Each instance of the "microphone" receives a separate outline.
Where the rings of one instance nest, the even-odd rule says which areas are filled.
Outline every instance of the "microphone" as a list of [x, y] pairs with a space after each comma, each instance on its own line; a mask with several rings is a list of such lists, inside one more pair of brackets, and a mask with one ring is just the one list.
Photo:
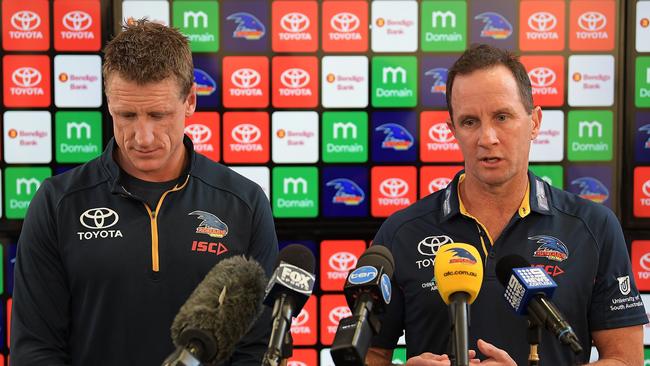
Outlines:
[[171, 337], [177, 349], [163, 362], [163, 366], [194, 366], [225, 361], [231, 356], [237, 343], [248, 331], [261, 312], [261, 301], [266, 282], [265, 272], [259, 264], [253, 259], [248, 260], [242, 256], [234, 256], [218, 262], [206, 275], [179, 310], [171, 326]]
[[444, 302], [449, 305], [452, 325], [452, 342], [456, 366], [469, 366], [468, 345], [468, 329], [469, 325], [468, 314], [468, 305], [474, 302], [481, 288], [483, 276], [483, 265], [478, 251], [471, 245], [463, 243], [451, 243], [442, 246], [436, 256], [434, 268], [435, 281], [438, 287], [438, 291]]
[[353, 315], [340, 320], [330, 352], [336, 366], [344, 365], [348, 366], [365, 365], [365, 359], [372, 337], [378, 333], [381, 325], [376, 315], [385, 312], [386, 305], [390, 303], [392, 290], [390, 278], [392, 277], [394, 269], [394, 259], [388, 248], [378, 245], [373, 245], [361, 255], [354, 270], [349, 273], [344, 289], [345, 294], [348, 305], [353, 311]]
[[582, 352], [582, 348], [576, 335], [564, 316], [550, 300], [557, 285], [543, 269], [538, 267], [532, 267], [528, 261], [519, 255], [509, 255], [500, 259], [496, 266], [496, 274], [500, 282], [505, 288], [504, 298], [510, 307], [519, 315], [528, 315], [531, 321], [546, 328], [563, 344], [568, 345], [575, 354]]
[[266, 366], [275, 366], [280, 365], [282, 359], [290, 357], [292, 343], [289, 332], [291, 324], [291, 318], [297, 316], [307, 301], [312, 292], [315, 280], [314, 270], [315, 264], [315, 258], [309, 249], [299, 244], [290, 244], [280, 251], [278, 259], [278, 264], [266, 288], [266, 292], [263, 303], [273, 307], [272, 321], [272, 331], [267, 350], [263, 358], [262, 364]]

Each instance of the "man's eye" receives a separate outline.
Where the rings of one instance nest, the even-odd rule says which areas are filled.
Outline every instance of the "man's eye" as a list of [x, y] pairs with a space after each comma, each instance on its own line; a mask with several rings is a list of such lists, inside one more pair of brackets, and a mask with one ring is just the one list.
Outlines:
[[501, 122], [506, 121], [508, 117], [504, 114], [501, 114], [497, 116], [497, 120]]

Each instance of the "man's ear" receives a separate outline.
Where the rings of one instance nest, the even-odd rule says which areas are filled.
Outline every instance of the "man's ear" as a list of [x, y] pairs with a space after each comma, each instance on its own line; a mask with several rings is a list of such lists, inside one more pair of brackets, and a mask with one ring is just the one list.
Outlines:
[[190, 117], [194, 112], [196, 108], [197, 103], [196, 84], [194, 82], [187, 97], [185, 101], [185, 117]]
[[538, 135], [541, 127], [542, 116], [542, 112], [541, 107], [537, 106], [533, 110], [531, 114], [531, 122], [532, 126], [531, 133], [531, 140], [535, 140]]

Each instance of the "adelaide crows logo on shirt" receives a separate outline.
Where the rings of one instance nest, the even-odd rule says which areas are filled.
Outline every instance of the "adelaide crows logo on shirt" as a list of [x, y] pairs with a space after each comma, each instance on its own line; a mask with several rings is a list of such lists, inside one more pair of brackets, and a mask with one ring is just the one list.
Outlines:
[[202, 211], [197, 210], [190, 213], [187, 215], [195, 215], [202, 221], [196, 229], [196, 233], [206, 234], [212, 237], [221, 238], [225, 237], [228, 233], [228, 227], [226, 223], [225, 223], [216, 216], [210, 213]]
[[567, 259], [569, 255], [568, 249], [564, 243], [558, 239], [552, 236], [544, 235], [537, 235], [527, 238], [530, 240], [534, 240], [537, 244], [541, 244], [533, 254], [534, 257], [544, 257], [550, 260], [561, 262]]

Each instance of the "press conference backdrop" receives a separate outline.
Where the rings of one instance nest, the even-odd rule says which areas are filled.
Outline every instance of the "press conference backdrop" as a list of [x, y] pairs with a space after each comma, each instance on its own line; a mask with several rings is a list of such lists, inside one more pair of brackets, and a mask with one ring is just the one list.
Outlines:
[[[292, 365], [332, 365], [328, 350], [339, 320], [350, 314], [341, 291], [347, 271], [352, 268], [385, 217], [444, 186], [462, 166], [463, 156], [446, 125], [445, 88], [449, 66], [471, 43], [487, 43], [519, 52], [531, 78], [535, 103], [544, 108], [542, 129], [531, 149], [531, 169], [553, 185], [610, 207], [621, 219], [631, 250], [635, 278], [641, 290], [650, 292], [650, 1], [479, 0], [457, 1], [335, 1], [197, 0], [193, 1], [3, 0], [1, 10], [2, 35], [1, 144], [0, 178], [2, 247], [0, 262], [1, 323], [0, 365], [9, 355], [8, 339], [16, 243], [27, 206], [43, 179], [99, 156], [113, 132], [102, 91], [100, 48], [120, 29], [121, 20], [145, 18], [177, 27], [191, 39], [198, 90], [198, 112], [186, 121], [186, 130], [198, 152], [227, 165], [261, 185], [271, 202], [281, 245], [298, 242], [312, 249], [319, 259], [318, 288], [291, 328], [296, 346]], [[429, 236], [413, 247], [421, 257], [413, 266], [432, 269], [432, 257], [442, 242]], [[395, 352], [395, 362], [406, 362], [402, 347]], [[547, 269], [553, 276], [562, 275], [561, 265]], [[645, 344], [650, 344], [650, 328], [646, 328]]]

